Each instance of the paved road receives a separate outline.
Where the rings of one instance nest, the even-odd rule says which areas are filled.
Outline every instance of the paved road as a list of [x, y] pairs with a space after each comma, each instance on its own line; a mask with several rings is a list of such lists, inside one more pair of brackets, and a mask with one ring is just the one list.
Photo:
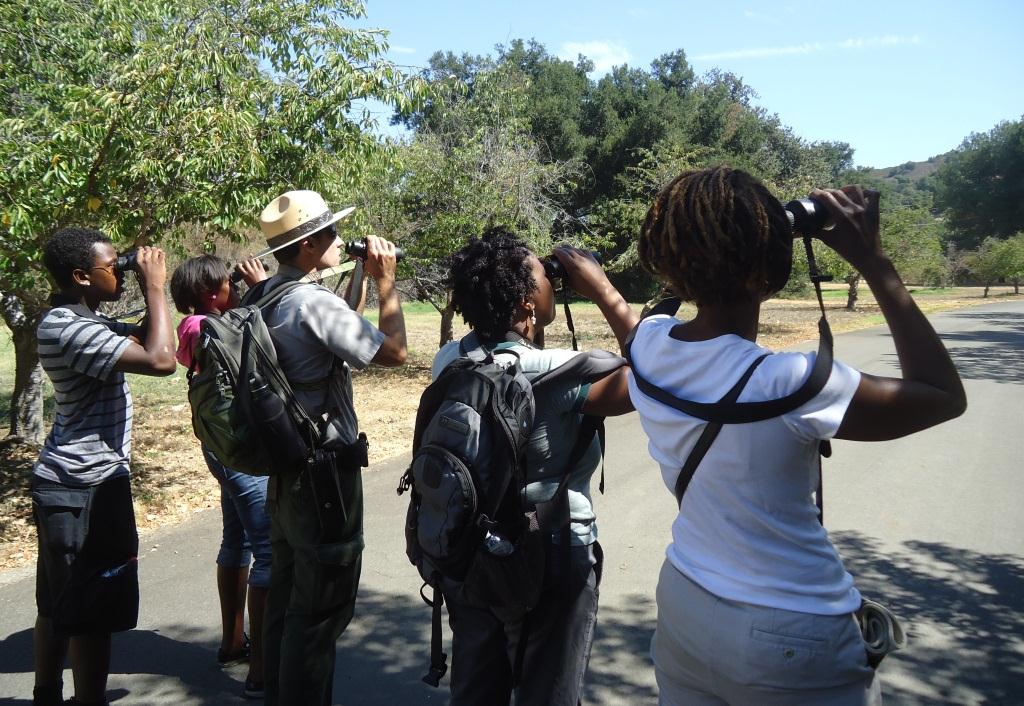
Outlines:
[[[906, 620], [912, 644], [906, 652], [889, 658], [881, 670], [888, 704], [1024, 704], [1024, 524], [1019, 513], [1024, 492], [1015, 474], [1024, 458], [1021, 412], [1024, 404], [1024, 303], [1006, 303], [935, 316], [934, 320], [956, 360], [967, 386], [970, 408], [963, 418], [908, 439], [882, 444], [835, 443], [835, 454], [826, 467], [826, 523], [864, 593], [888, 603]], [[213, 566], [220, 514], [206, 511], [184, 526], [147, 536], [142, 546], [143, 603], [139, 629], [116, 638], [110, 689], [118, 704], [237, 704], [245, 668], [222, 672], [213, 666], [218, 631]], [[655, 622], [654, 585], [674, 511], [670, 493], [661, 486], [634, 414], [609, 422], [608, 493], [596, 501], [607, 558], [597, 636], [588, 682], [588, 704], [653, 704], [657, 698], [646, 649]], [[364, 574], [357, 617], [339, 643], [335, 704], [445, 704], [447, 694], [419, 683], [426, 664], [429, 612], [416, 596], [417, 576], [404, 558], [401, 529], [406, 504], [393, 493], [404, 458], [377, 466], [365, 475], [367, 504]], [[34, 615], [32, 571], [0, 573], [0, 704], [26, 704], [31, 690], [31, 626]], [[852, 365], [874, 373], [892, 373], [896, 363], [888, 333], [880, 328], [837, 336], [836, 355]]]

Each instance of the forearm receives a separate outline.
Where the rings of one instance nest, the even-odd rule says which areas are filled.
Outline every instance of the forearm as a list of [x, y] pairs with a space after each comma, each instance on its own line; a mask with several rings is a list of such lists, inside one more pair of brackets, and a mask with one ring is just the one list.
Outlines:
[[174, 355], [175, 345], [175, 335], [163, 286], [145, 286], [144, 294], [147, 310], [146, 318], [148, 323], [144, 340], [141, 344], [156, 365], [160, 367], [165, 367], [169, 366], [172, 372], [176, 363]]
[[621, 349], [624, 345], [626, 339], [639, 320], [639, 316], [629, 305], [618, 291], [609, 281], [606, 284], [593, 300], [603, 315], [616, 337]]
[[400, 300], [394, 279], [388, 278], [379, 278], [377, 283], [379, 306], [378, 328], [386, 337], [385, 344], [395, 356], [401, 358], [396, 362], [400, 363], [404, 361], [407, 350], [406, 330]]
[[[366, 300], [367, 286], [367, 277], [359, 277], [359, 288], [360, 286], [359, 296], [354, 310], [361, 315], [364, 313]], [[350, 276], [345, 290], [345, 294], [344, 298], [347, 303], [352, 301], [351, 295], [356, 279], [354, 276]]]
[[934, 387], [962, 401], [965, 395], [959, 375], [947, 351], [930, 323], [921, 311], [902, 282], [894, 266], [888, 258], [877, 255], [862, 267], [858, 267], [871, 289], [891, 332], [904, 379], [923, 383]]

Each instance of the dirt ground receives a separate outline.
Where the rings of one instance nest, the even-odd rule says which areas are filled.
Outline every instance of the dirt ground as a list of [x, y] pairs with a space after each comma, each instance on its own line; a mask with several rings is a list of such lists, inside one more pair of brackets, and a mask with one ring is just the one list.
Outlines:
[[[137, 520], [142, 535], [159, 526], [180, 523], [195, 513], [219, 503], [219, 488], [206, 469], [191, 429], [183, 378], [179, 373], [162, 387], [139, 389], [132, 380], [135, 409], [132, 468]], [[395, 370], [372, 368], [354, 375], [355, 399], [359, 419], [371, 442], [371, 464], [409, 451], [418, 397], [429, 381], [430, 363], [437, 346], [439, 317], [431, 312], [407, 315], [410, 364]], [[39, 450], [27, 445], [0, 445], [0, 570], [25, 565], [35, 560], [35, 539], [28, 488], [31, 469]], [[819, 313], [815, 300], [771, 300], [763, 305], [758, 342], [772, 349], [816, 338]], [[879, 324], [883, 321], [877, 306], [865, 287], [856, 311], [845, 310], [845, 294], [833, 285], [826, 302], [831, 328], [837, 333]], [[982, 299], [980, 288], [958, 288], [950, 290], [922, 291], [915, 295], [923, 311], [932, 312], [1024, 297], [1013, 297], [1011, 288], [994, 289], [989, 299]], [[574, 303], [572, 312], [580, 348], [618, 349], [616, 343], [595, 306]], [[569, 337], [560, 307], [559, 316], [546, 333], [548, 347], [570, 347]], [[693, 307], [684, 307], [678, 316], [685, 319], [692, 315]], [[456, 337], [465, 334], [465, 327], [456, 327]]]

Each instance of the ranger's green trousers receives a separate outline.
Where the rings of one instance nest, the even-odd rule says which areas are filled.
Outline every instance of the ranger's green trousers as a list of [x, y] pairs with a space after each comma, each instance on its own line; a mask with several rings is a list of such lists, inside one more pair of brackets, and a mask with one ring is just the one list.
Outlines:
[[307, 471], [291, 473], [271, 478], [268, 506], [272, 519], [271, 537], [272, 565], [264, 634], [265, 682], [265, 703], [269, 706], [329, 706], [332, 694], [336, 641], [350, 621], [353, 615], [361, 568], [363, 503], [360, 468], [354, 467], [338, 471], [345, 515], [340, 537], [323, 537]]

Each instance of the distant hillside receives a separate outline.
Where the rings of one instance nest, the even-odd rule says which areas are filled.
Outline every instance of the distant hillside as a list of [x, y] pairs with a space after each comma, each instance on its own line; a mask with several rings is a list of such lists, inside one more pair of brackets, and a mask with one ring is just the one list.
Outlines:
[[946, 160], [949, 153], [932, 157], [926, 161], [920, 162], [909, 161], [897, 166], [868, 170], [870, 175], [886, 181], [896, 181], [898, 177], [902, 177], [901, 181], [916, 182], [928, 176], [938, 169]]

